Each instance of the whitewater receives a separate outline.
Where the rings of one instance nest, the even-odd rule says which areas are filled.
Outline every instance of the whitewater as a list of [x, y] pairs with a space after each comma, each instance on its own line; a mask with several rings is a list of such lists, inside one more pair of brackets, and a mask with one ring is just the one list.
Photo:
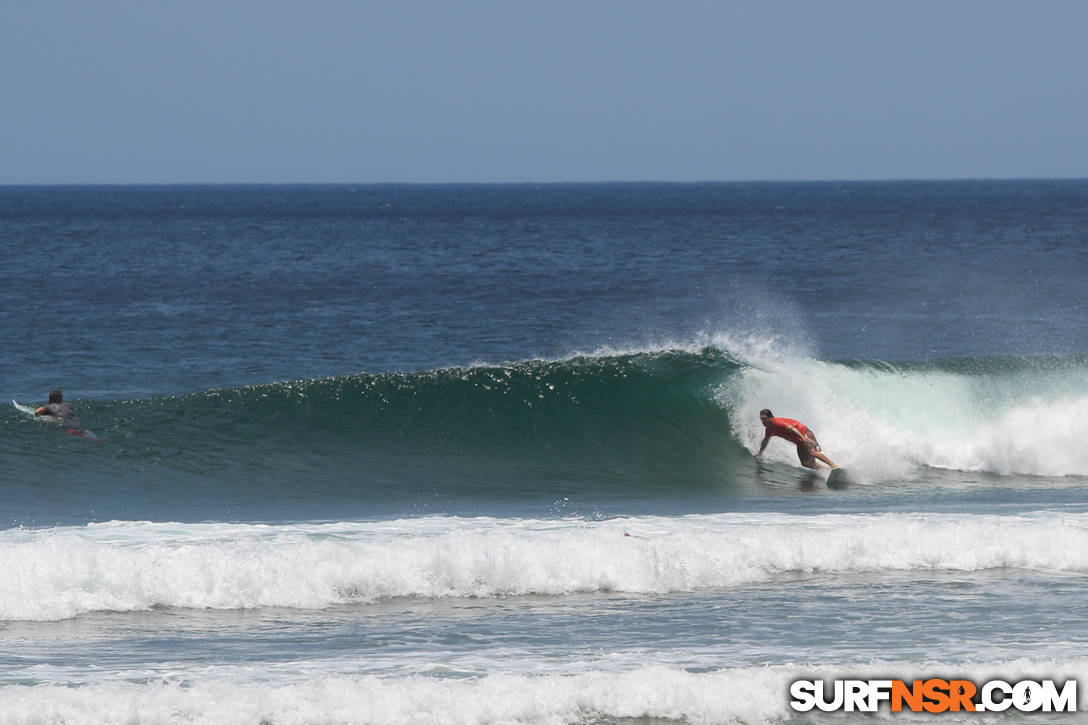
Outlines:
[[83, 527], [4, 531], [0, 538], [0, 617], [7, 621], [64, 619], [95, 611], [126, 612], [156, 608], [237, 609], [267, 607], [315, 609], [343, 604], [371, 604], [397, 598], [491, 598], [602, 593], [656, 594], [703, 591], [808, 575], [956, 572], [982, 572], [1007, 569], [1076, 575], [1088, 574], [1088, 514], [1035, 514], [1005, 516], [892, 514], [791, 516], [782, 514], [620, 518], [600, 521], [428, 517], [368, 524], [254, 525], [193, 525], [113, 522]]

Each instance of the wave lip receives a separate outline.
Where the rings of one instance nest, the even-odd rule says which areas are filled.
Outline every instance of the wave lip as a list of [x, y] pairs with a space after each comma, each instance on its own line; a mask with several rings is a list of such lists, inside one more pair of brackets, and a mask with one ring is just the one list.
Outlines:
[[612, 592], [648, 593], [696, 591], [764, 582], [783, 575], [827, 575], [921, 571], [977, 571], [1011, 568], [1049, 572], [1088, 573], [1088, 514], [1043, 513], [1015, 516], [889, 514], [798, 516], [774, 514], [732, 514], [616, 519], [606, 521], [430, 518], [374, 523], [281, 526], [210, 524], [200, 525], [109, 523], [69, 529], [11, 530], [0, 533], [0, 620], [59, 620], [95, 611], [133, 611], [161, 607], [228, 609], [271, 607], [318, 609], [345, 603], [365, 604], [402, 597], [435, 599]]

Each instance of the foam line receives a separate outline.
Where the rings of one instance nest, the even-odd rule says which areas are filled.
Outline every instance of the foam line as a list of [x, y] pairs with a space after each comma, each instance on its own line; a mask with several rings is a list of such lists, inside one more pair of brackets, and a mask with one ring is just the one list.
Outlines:
[[[896, 662], [813, 667], [802, 665], [746, 667], [696, 673], [660, 666], [634, 666], [626, 672], [591, 672], [573, 675], [521, 675], [493, 674], [479, 678], [326, 676], [281, 684], [227, 677], [191, 681], [182, 674], [149, 683], [118, 682], [79, 686], [0, 686], [0, 725], [43, 721], [43, 703], [48, 703], [48, 721], [85, 724], [185, 722], [198, 723], [275, 723], [279, 725], [370, 723], [374, 725], [472, 725], [501, 722], [540, 725], [607, 722], [627, 718], [659, 719], [696, 725], [731, 722], [759, 725], [789, 721], [788, 686], [793, 679], [850, 677], [905, 679], [953, 674], [980, 682], [992, 679], [1086, 678], [1088, 662], [1082, 659], [1059, 661], [1025, 659], [1009, 662], [974, 663]], [[932, 721], [933, 714], [891, 714], [887, 708], [865, 717], [866, 721]], [[1083, 708], [1071, 721], [1084, 722]], [[979, 715], [978, 722], [992, 722]]]
[[0, 618], [7, 620], [56, 620], [94, 611], [129, 611], [160, 607], [231, 609], [269, 607], [316, 609], [343, 603], [366, 604], [397, 597], [456, 598], [613, 592], [652, 593], [706, 590], [768, 581], [785, 574], [843, 574], [925, 571], [980, 571], [1003, 568], [1088, 573], [1088, 514], [1039, 513], [1017, 516], [910, 514], [795, 516], [776, 514], [735, 514], [617, 519], [602, 522], [438, 517], [387, 522], [289, 526], [144, 524], [118, 522], [77, 528], [0, 531]]

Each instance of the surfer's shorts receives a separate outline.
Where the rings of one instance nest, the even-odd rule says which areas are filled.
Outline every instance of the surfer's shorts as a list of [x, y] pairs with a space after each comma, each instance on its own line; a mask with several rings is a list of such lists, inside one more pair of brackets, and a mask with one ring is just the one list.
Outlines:
[[813, 434], [809, 432], [802, 441], [796, 444], [798, 457], [803, 461], [813, 456], [813, 454], [822, 452], [817, 440]]

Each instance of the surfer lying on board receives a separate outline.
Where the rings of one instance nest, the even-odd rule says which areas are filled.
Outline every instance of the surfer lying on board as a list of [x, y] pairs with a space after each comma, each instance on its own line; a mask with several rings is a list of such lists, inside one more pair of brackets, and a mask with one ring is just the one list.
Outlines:
[[798, 456], [802, 465], [808, 468], [818, 468], [817, 459], [827, 464], [833, 469], [839, 467], [822, 452], [813, 432], [803, 424], [795, 420], [775, 416], [769, 409], [762, 409], [759, 414], [766, 432], [761, 444], [757, 457], [761, 456], [772, 436], [777, 436], [785, 439], [795, 444]]
[[48, 403], [38, 408], [34, 411], [34, 416], [50, 416], [58, 419], [63, 427], [79, 429], [81, 426], [75, 415], [74, 410], [71, 404], [63, 401], [63, 394], [61, 390], [57, 389], [50, 392]]

